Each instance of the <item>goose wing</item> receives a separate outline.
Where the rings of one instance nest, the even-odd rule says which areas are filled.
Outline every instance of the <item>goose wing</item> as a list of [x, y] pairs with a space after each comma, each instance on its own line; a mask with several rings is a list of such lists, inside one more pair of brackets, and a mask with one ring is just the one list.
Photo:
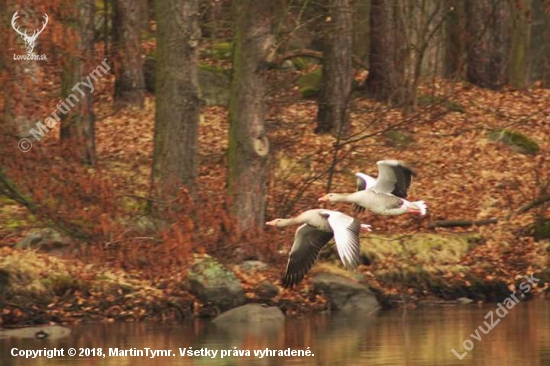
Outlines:
[[304, 277], [311, 268], [318, 256], [320, 251], [330, 240], [333, 236], [333, 233], [320, 230], [308, 224], [304, 224], [297, 229], [294, 242], [290, 252], [286, 270], [282, 283], [283, 287], [290, 288], [302, 281]]
[[377, 162], [379, 173], [376, 183], [372, 186], [372, 190], [379, 193], [389, 193], [402, 198], [407, 198], [407, 192], [411, 184], [412, 178], [415, 173], [410, 169], [404, 166], [402, 162], [394, 160], [385, 160]]
[[[366, 174], [359, 172], [357, 174], [356, 172], [357, 180], [357, 191], [361, 191], [372, 188], [375, 184], [376, 183], [376, 179]], [[354, 206], [354, 211], [358, 213], [365, 211], [365, 208], [356, 204]]]
[[358, 265], [360, 260], [360, 245], [359, 236], [361, 225], [359, 221], [345, 214], [335, 211], [325, 211], [321, 213], [328, 216], [327, 219], [334, 233], [334, 237], [339, 255], [344, 265], [349, 268], [352, 268]]
[[366, 190], [364, 189], [370, 188], [374, 186], [376, 182], [376, 179], [366, 174], [359, 172], [356, 173], [357, 179], [357, 191]]

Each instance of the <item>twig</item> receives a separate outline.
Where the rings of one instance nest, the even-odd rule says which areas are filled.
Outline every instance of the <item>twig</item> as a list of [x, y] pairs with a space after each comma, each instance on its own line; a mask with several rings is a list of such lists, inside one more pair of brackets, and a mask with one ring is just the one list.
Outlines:
[[550, 195], [546, 195], [538, 198], [525, 205], [516, 211], [516, 214], [519, 214], [524, 213], [547, 202], [550, 202]]
[[427, 227], [431, 229], [439, 227], [459, 227], [480, 226], [487, 225], [499, 222], [497, 218], [492, 218], [490, 219], [486, 219], [474, 221], [475, 220], [439, 220], [428, 224]]

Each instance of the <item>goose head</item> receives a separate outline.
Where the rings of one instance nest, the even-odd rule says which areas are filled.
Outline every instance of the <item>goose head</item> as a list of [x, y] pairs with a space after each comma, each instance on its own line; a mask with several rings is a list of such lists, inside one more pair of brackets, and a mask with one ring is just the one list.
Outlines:
[[323, 202], [338, 202], [343, 200], [344, 198], [342, 194], [332, 193], [330, 193], [318, 199], [318, 201]]
[[276, 219], [266, 222], [266, 225], [271, 226], [281, 227], [284, 226], [284, 220], [279, 218], [277, 219]]

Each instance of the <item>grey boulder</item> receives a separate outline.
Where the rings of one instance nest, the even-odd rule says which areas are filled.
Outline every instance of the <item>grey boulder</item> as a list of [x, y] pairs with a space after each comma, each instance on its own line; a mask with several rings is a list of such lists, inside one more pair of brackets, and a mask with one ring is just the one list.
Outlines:
[[313, 278], [313, 288], [315, 292], [326, 294], [330, 302], [330, 306], [331, 310], [340, 311], [350, 311], [364, 313], [370, 313], [380, 308], [379, 303], [375, 296], [368, 287], [346, 277], [329, 273], [320, 273]]
[[232, 309], [220, 315], [213, 320], [213, 323], [217, 325], [255, 324], [278, 323], [284, 322], [285, 316], [279, 308], [274, 306], [266, 306], [259, 304], [248, 304]]
[[199, 256], [197, 255], [188, 272], [188, 287], [190, 292], [200, 300], [206, 303], [216, 307], [222, 312], [245, 303], [246, 298], [240, 281], [233, 272], [208, 255]]

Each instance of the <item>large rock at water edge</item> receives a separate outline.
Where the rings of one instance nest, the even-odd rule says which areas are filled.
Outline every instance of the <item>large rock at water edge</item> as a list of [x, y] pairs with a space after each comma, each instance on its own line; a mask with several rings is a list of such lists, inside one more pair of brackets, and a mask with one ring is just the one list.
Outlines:
[[322, 293], [328, 296], [330, 303], [331, 310], [344, 311], [351, 311], [365, 313], [371, 312], [380, 308], [380, 306], [375, 296], [368, 287], [361, 284], [351, 279], [338, 275], [330, 273], [320, 273], [313, 278], [314, 291]]
[[259, 304], [246, 304], [223, 313], [213, 320], [214, 323], [218, 325], [254, 324], [276, 323], [280, 323], [285, 320], [285, 316], [279, 308], [274, 306], [266, 306]]
[[255, 292], [259, 299], [270, 299], [278, 295], [279, 293], [279, 288], [275, 285], [269, 281], [265, 280], [256, 285]]
[[244, 260], [240, 265], [241, 269], [245, 271], [253, 271], [255, 270], [260, 271], [264, 270], [268, 268], [267, 264], [261, 261], [257, 260]]
[[0, 339], [5, 338], [37, 339], [48, 339], [52, 340], [66, 337], [70, 335], [71, 329], [60, 326], [55, 325], [51, 326], [30, 327], [17, 329], [4, 330], [0, 331]]
[[202, 301], [217, 307], [222, 311], [230, 309], [245, 303], [245, 294], [240, 282], [233, 272], [224, 267], [224, 266], [208, 255], [196, 256], [195, 260], [188, 273], [188, 279], [189, 291], [195, 296]]
[[48, 252], [51, 254], [62, 254], [66, 252], [71, 241], [69, 238], [50, 228], [45, 228], [43, 229], [34, 229], [23, 239], [15, 245], [15, 249], [37, 249]]

